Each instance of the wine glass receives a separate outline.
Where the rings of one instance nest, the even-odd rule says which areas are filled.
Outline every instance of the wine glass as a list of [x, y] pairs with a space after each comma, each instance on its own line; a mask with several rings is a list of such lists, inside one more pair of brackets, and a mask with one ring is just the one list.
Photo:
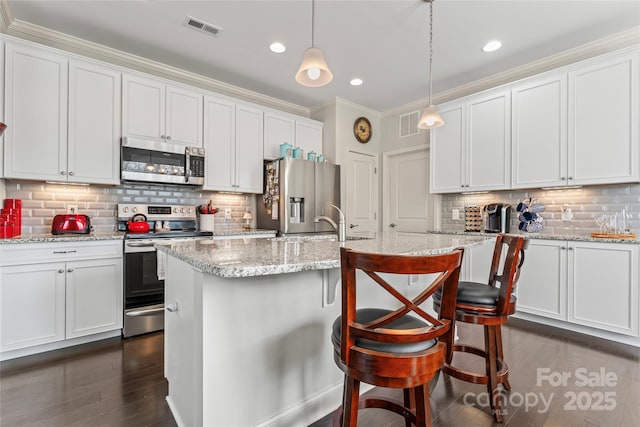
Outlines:
[[604, 233], [609, 221], [608, 215], [604, 214], [598, 215], [595, 219], [595, 221], [599, 228], [600, 233]]

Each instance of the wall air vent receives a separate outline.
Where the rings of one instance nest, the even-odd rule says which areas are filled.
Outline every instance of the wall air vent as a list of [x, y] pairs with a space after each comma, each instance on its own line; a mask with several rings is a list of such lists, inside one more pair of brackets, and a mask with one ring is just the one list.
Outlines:
[[188, 27], [205, 32], [211, 35], [216, 36], [224, 29], [222, 28], [208, 23], [202, 20], [189, 16], [187, 16], [185, 20], [185, 25]]

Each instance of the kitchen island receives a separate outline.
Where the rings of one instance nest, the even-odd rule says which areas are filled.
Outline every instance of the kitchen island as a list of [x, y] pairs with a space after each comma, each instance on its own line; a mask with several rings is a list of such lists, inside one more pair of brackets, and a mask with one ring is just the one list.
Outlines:
[[[341, 243], [329, 238], [305, 238], [289, 237], [269, 239], [206, 240], [176, 243], [158, 246], [158, 250], [167, 255], [165, 302], [168, 311], [165, 318], [165, 372], [169, 385], [168, 403], [179, 426], [295, 426], [308, 425], [336, 408], [340, 403], [342, 391], [342, 372], [335, 366], [330, 338], [331, 324], [340, 313], [340, 297], [336, 295], [340, 273], [339, 248], [345, 246], [364, 251], [388, 254], [436, 254], [448, 252], [460, 246], [469, 247], [484, 243], [487, 237], [400, 233], [382, 233], [372, 239], [351, 240]], [[403, 292], [409, 296], [419, 278], [406, 276], [396, 282]], [[386, 296], [369, 290], [363, 302], [371, 307]]]

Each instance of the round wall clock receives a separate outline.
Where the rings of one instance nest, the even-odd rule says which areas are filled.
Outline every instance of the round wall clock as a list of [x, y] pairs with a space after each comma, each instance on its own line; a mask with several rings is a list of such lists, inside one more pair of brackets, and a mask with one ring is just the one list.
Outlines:
[[361, 143], [367, 143], [371, 138], [372, 134], [371, 125], [368, 119], [364, 117], [360, 117], [355, 120], [353, 130], [356, 139]]

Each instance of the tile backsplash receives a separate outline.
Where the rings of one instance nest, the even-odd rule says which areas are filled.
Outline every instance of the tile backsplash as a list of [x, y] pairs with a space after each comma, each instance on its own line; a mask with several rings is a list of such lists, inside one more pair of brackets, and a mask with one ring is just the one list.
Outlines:
[[[631, 216], [631, 224], [632, 232], [638, 234], [640, 230], [640, 184], [628, 184], [584, 187], [575, 189], [544, 190], [540, 189], [533, 190], [503, 191], [484, 194], [467, 194], [443, 195], [441, 202], [441, 216], [442, 220], [441, 231], [464, 231], [465, 224], [464, 211], [465, 206], [483, 206], [490, 203], [507, 203], [513, 206], [510, 224], [511, 232], [518, 232], [518, 214], [515, 210], [517, 203], [530, 197], [545, 205], [545, 210], [540, 214], [544, 219], [544, 228], [539, 234], [571, 234], [586, 235], [599, 230], [594, 219], [605, 211], [609, 214], [625, 209]], [[573, 212], [573, 219], [563, 222], [561, 212], [564, 205]], [[452, 209], [458, 209], [460, 213], [460, 219], [452, 220]]]
[[[23, 199], [22, 234], [30, 234], [49, 233], [53, 215], [67, 213], [67, 205], [76, 205], [79, 213], [89, 215], [95, 232], [108, 232], [115, 231], [117, 226], [117, 203], [198, 205], [205, 204], [212, 200], [213, 206], [222, 210], [215, 215], [215, 230], [240, 230], [244, 223], [242, 217], [247, 209], [255, 214], [255, 195], [232, 194], [197, 191], [190, 187], [181, 187], [165, 185], [131, 183], [118, 186], [108, 186], [94, 185], [86, 186], [55, 184], [32, 181], [5, 180], [5, 193], [7, 198]], [[231, 208], [231, 221], [225, 221], [224, 208]]]

